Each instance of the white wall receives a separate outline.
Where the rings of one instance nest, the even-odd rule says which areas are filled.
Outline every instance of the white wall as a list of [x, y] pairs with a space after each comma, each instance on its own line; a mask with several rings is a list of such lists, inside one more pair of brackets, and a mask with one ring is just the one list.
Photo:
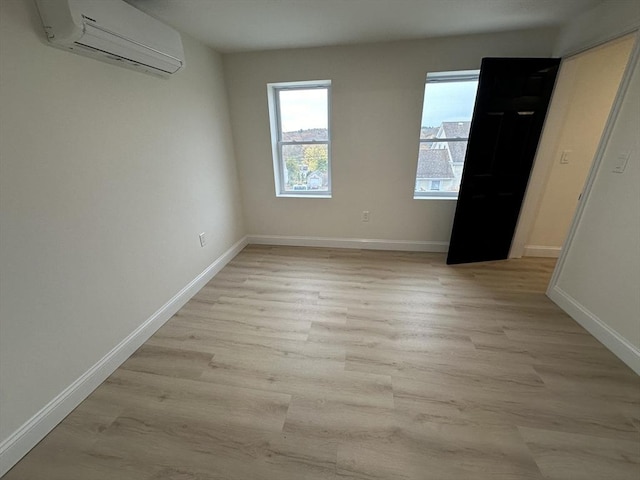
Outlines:
[[[636, 44], [632, 64], [632, 76], [610, 128], [610, 135], [596, 161], [596, 168], [587, 186], [587, 193], [581, 205], [550, 286], [548, 295], [640, 374], [640, 214], [640, 138], [638, 134], [640, 123], [640, 66], [638, 44]], [[620, 154], [631, 154], [628, 164], [623, 174], [612, 172]]]
[[[224, 61], [247, 230], [250, 234], [265, 235], [383, 239], [406, 241], [448, 242], [455, 208], [455, 200], [413, 200], [422, 100], [426, 73], [430, 71], [466, 70], [479, 68], [482, 56], [550, 56], [556, 31], [540, 30], [525, 32], [459, 37], [369, 45], [232, 54], [224, 55]], [[313, 80], [332, 79], [332, 199], [276, 198], [273, 178], [266, 85], [270, 82]], [[362, 210], [371, 211], [370, 223], [360, 222]]]
[[[563, 60], [550, 110], [548, 126], [552, 126], [553, 116], [558, 115], [562, 117], [561, 125], [546, 129], [540, 143], [536, 163], [544, 162], [549, 165], [549, 174], [538, 208], [537, 215], [526, 243], [525, 254], [559, 253], [565, 239], [594, 156], [615, 97], [635, 39], [635, 35], [629, 35]], [[563, 152], [568, 152], [568, 164], [560, 163]]]
[[[2, 0], [0, 7], [0, 271], [0, 444], [140, 325], [244, 235], [221, 59], [217, 54], [185, 36], [187, 69], [167, 81], [47, 47], [34, 4], [30, 1]], [[209, 232], [209, 244], [202, 249], [197, 238], [201, 231]]]

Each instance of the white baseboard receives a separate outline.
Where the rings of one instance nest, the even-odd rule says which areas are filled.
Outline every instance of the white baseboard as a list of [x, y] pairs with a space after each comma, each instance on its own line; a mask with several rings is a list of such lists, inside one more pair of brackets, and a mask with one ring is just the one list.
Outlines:
[[547, 295], [560, 307], [633, 370], [640, 375], [640, 350], [633, 345], [599, 318], [566, 292], [556, 285], [547, 291]]
[[231, 260], [247, 245], [247, 237], [243, 237], [230, 248], [164, 305], [81, 376], [59, 394], [9, 437], [0, 444], [0, 478], [27, 453], [125, 361]]
[[447, 252], [448, 248], [448, 242], [392, 240], [376, 239], [345, 238], [295, 236], [260, 235], [247, 235], [248, 244], [316, 247], [381, 250], [411, 251], [428, 252]]
[[524, 249], [523, 256], [528, 257], [539, 257], [558, 258], [561, 251], [561, 247], [542, 246], [534, 245], [525, 245]]

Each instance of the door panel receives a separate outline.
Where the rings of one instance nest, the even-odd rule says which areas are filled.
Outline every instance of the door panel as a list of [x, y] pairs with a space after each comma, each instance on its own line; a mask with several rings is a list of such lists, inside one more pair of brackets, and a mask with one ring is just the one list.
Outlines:
[[507, 258], [551, 95], [560, 59], [485, 58], [482, 62], [478, 89], [459, 195], [455, 215], [447, 262], [451, 264], [503, 259]]

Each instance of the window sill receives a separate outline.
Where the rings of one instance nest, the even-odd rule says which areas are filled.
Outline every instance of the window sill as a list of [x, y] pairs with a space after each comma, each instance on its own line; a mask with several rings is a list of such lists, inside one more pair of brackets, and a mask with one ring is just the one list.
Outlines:
[[413, 199], [416, 200], [445, 200], [452, 201], [450, 200], [456, 201], [458, 200], [458, 196], [448, 196], [426, 195], [414, 196]]
[[332, 198], [332, 195], [330, 193], [318, 194], [302, 194], [290, 193], [287, 193], [283, 194], [277, 194], [276, 197], [279, 198], [309, 198], [316, 199], [318, 198], [323, 199]]

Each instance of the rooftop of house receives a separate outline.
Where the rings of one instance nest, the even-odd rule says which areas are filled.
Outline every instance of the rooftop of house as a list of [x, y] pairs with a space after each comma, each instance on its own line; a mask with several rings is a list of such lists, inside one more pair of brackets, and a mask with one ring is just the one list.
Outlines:
[[[440, 138], [448, 138], [452, 139], [457, 138], [468, 138], [470, 129], [470, 121], [465, 121], [463, 122], [443, 122], [437, 136]], [[466, 142], [449, 142], [448, 145], [451, 157], [451, 161], [455, 164], [461, 164], [465, 161], [466, 146]]]
[[440, 130], [437, 136], [439, 138], [468, 138], [469, 134], [470, 126], [471, 121], [462, 121], [460, 122], [442, 122]]
[[417, 172], [417, 179], [423, 179], [427, 178], [434, 179], [454, 179], [454, 174], [449, 159], [449, 152], [445, 149], [433, 149], [423, 143], [420, 147]]

